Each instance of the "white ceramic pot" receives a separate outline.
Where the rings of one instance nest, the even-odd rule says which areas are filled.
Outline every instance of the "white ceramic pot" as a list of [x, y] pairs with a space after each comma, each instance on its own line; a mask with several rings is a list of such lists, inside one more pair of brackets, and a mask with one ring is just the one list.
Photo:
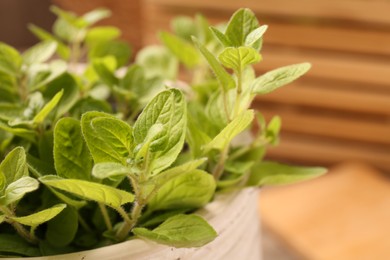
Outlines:
[[140, 260], [225, 260], [235, 260], [239, 259], [252, 260], [257, 260], [261, 259], [261, 242], [260, 223], [258, 207], [258, 202], [259, 194], [258, 189], [249, 188], [239, 192], [222, 194], [217, 195], [215, 200], [197, 213], [207, 219], [217, 232], [218, 236], [215, 240], [200, 248], [176, 248], [157, 244], [152, 242], [139, 239], [128, 241], [114, 245], [91, 250], [68, 254], [45, 257], [30, 258], [36, 260], [94, 260], [98, 259], [111, 260], [127, 260], [131, 259]]

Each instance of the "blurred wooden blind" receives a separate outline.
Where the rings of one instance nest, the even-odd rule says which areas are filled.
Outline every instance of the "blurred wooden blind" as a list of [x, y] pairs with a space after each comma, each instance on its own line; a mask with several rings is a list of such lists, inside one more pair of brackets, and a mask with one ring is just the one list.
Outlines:
[[258, 74], [278, 67], [305, 61], [311, 62], [313, 67], [309, 73], [295, 83], [257, 99], [254, 106], [264, 112], [267, 118], [279, 113], [283, 120], [281, 145], [270, 150], [269, 157], [281, 160], [304, 163], [331, 164], [346, 160], [354, 160], [365, 161], [383, 169], [390, 170], [390, 0], [323, 0], [319, 1], [303, 0], [275, 0], [271, 1], [261, 0], [213, 0], [143, 0], [144, 20], [144, 43], [156, 42], [155, 33], [159, 30], [169, 28], [169, 20], [176, 15], [193, 15], [199, 11], [215, 22], [226, 21], [235, 10], [241, 7], [248, 7], [254, 11], [262, 24], [268, 24], [269, 28], [265, 35], [264, 45], [262, 53], [264, 60], [257, 68]]

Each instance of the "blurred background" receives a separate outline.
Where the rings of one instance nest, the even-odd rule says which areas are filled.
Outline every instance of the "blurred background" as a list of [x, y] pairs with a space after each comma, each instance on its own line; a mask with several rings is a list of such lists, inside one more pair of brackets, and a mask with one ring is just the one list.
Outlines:
[[264, 60], [256, 69], [259, 74], [278, 67], [305, 61], [311, 62], [313, 67], [309, 73], [288, 87], [258, 98], [254, 106], [263, 112], [267, 119], [278, 113], [283, 120], [280, 146], [269, 150], [268, 158], [290, 163], [327, 166], [330, 170], [329, 174], [316, 180], [288, 187], [264, 188], [261, 193], [260, 208], [264, 232], [264, 260], [296, 259], [390, 259], [390, 37], [390, 0], [272, 0], [222, 0], [130, 0], [0, 0], [0, 40], [23, 50], [37, 41], [26, 28], [27, 23], [33, 23], [50, 31], [54, 18], [48, 7], [53, 4], [80, 14], [97, 7], [108, 7], [114, 15], [101, 23], [117, 26], [122, 30], [122, 38], [132, 45], [136, 53], [143, 45], [159, 42], [155, 34], [161, 30], [169, 30], [171, 18], [179, 15], [192, 16], [201, 12], [213, 23], [225, 22], [235, 10], [241, 7], [247, 7], [253, 10], [262, 24], [269, 25], [264, 41], [262, 54]]

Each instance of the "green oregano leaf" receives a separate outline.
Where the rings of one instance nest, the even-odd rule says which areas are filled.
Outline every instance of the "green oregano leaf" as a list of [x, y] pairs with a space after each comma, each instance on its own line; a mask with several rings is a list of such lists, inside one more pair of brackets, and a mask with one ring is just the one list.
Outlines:
[[210, 28], [213, 33], [222, 44], [223, 46], [228, 47], [232, 46], [232, 44], [229, 38], [223, 33], [219, 30], [216, 28], [211, 26]]
[[119, 163], [111, 162], [107, 162], [103, 163], [99, 163], [95, 164], [92, 170], [92, 175], [97, 178], [100, 179], [108, 178], [118, 176], [124, 176], [130, 173], [131, 169]]
[[47, 228], [45, 236], [46, 240], [52, 245], [56, 247], [64, 247], [70, 244], [74, 239], [76, 235], [79, 226], [78, 223], [79, 219], [78, 212], [75, 208], [67, 206], [69, 207], [64, 208], [60, 213], [50, 220], [47, 224]]
[[253, 47], [253, 45], [257, 42], [262, 39], [262, 37], [266, 31], [268, 27], [267, 25], [264, 25], [257, 28], [248, 34], [245, 40], [245, 46], [249, 46]]
[[50, 220], [59, 214], [66, 206], [66, 204], [58, 204], [56, 205], [51, 207], [27, 216], [19, 217], [11, 217], [9, 218], [13, 220], [24, 225], [31, 226], [35, 227], [41, 224]]
[[55, 52], [57, 48], [57, 43], [54, 41], [44, 41], [37, 44], [30, 48], [25, 52], [23, 54], [23, 63], [27, 65], [30, 65], [36, 63], [42, 63], [47, 61]]
[[4, 254], [8, 253], [14, 255], [18, 255], [30, 257], [36, 257], [41, 255], [40, 251], [37, 247], [30, 244], [22, 238], [20, 236], [16, 235], [7, 234], [3, 233], [4, 234], [0, 234], [0, 251], [3, 255]]
[[49, 114], [57, 105], [61, 99], [64, 92], [63, 89], [55, 95], [39, 112], [38, 115], [37, 113], [33, 119], [33, 123], [37, 124], [41, 124]]
[[56, 176], [48, 175], [40, 178], [39, 179], [42, 183], [48, 186], [64, 191], [71, 193], [85, 199], [102, 203], [111, 207], [117, 208], [124, 204], [134, 201], [134, 195], [128, 192], [121, 190], [105, 185], [82, 180], [70, 179], [62, 179]]
[[54, 129], [54, 151], [53, 149], [54, 156], [55, 168], [58, 176], [66, 178], [90, 180], [92, 167], [93, 164], [91, 156], [82, 134], [80, 123], [78, 120], [71, 118], [64, 118], [59, 120]]
[[31, 192], [39, 188], [39, 182], [35, 179], [28, 176], [26, 176], [21, 178], [14, 181], [7, 186], [4, 192], [4, 195], [0, 197], [0, 205], [6, 206], [19, 200], [27, 193]]
[[254, 111], [252, 110], [248, 110], [240, 114], [229, 123], [213, 140], [204, 147], [204, 149], [206, 152], [211, 150], [212, 149], [222, 150], [231, 142], [233, 138], [246, 129], [251, 123], [254, 117]]
[[229, 73], [225, 70], [212, 53], [208, 51], [206, 47], [201, 44], [195, 37], [192, 37], [192, 39], [195, 44], [195, 45], [199, 50], [207, 61], [211, 68], [215, 74], [222, 88], [225, 92], [235, 87], [235, 83], [233, 79]]
[[193, 45], [181, 38], [177, 36], [167, 32], [163, 32], [159, 35], [164, 44], [185, 66], [189, 68], [192, 68], [199, 64], [199, 55], [197, 51]]
[[0, 72], [4, 72], [8, 74], [15, 75], [13, 76], [18, 75], [22, 64], [22, 59], [18, 51], [12, 47], [4, 43], [0, 42]]
[[182, 92], [176, 89], [172, 89], [162, 92], [150, 101], [138, 118], [134, 126], [134, 139], [137, 145], [144, 142], [148, 134], [151, 127], [156, 124], [161, 124], [165, 129], [167, 137], [167, 141], [164, 141], [164, 147], [159, 147], [159, 151], [154, 153], [154, 159], [151, 163], [151, 168], [155, 174], [170, 166], [176, 159], [181, 150], [184, 143], [186, 124], [186, 105], [184, 96]]
[[20, 147], [16, 147], [10, 152], [7, 155], [0, 165], [0, 173], [3, 177], [3, 181], [0, 181], [0, 192], [7, 186], [12, 183], [28, 175], [28, 169], [26, 161], [26, 156], [24, 148]]
[[233, 69], [236, 73], [240, 73], [246, 66], [252, 64], [257, 63], [261, 60], [261, 56], [254, 48], [250, 47], [237, 47], [239, 48], [232, 47], [228, 47], [227, 49], [226, 47], [218, 57], [220, 61], [225, 67]]
[[216, 185], [213, 176], [202, 170], [195, 170], [181, 174], [176, 177], [169, 180], [164, 185], [160, 187], [155, 196], [154, 195], [148, 204], [148, 209], [152, 211], [159, 210], [163, 210], [183, 208], [190, 209], [198, 208], [203, 206], [209, 202], [214, 194]]
[[210, 242], [216, 238], [217, 234], [215, 230], [201, 217], [196, 215], [188, 215], [180, 214], [169, 218], [156, 228], [152, 230], [150, 230], [143, 228], [133, 228], [133, 233], [142, 238], [154, 241], [158, 243], [176, 247], [200, 247]]
[[252, 93], [257, 94], [266, 94], [295, 80], [307, 72], [311, 67], [311, 63], [300, 63], [279, 68], [266, 73], [259, 77], [254, 80], [251, 85]]
[[260, 162], [253, 166], [249, 181], [248, 179], [247, 185], [252, 186], [275, 185], [282, 185], [295, 183], [301, 181], [308, 180], [319, 176], [324, 174], [327, 170], [321, 167], [311, 167], [293, 166], [272, 162]]
[[230, 20], [226, 29], [225, 34], [226, 38], [228, 38], [231, 43], [232, 47], [239, 47], [244, 45], [247, 37], [251, 32], [259, 27], [259, 24], [255, 15], [250, 9], [246, 8], [242, 8], [235, 12]]

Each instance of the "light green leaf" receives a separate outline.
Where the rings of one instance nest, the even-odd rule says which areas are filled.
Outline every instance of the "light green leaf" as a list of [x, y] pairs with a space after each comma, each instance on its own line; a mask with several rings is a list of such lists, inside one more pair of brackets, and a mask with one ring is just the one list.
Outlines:
[[251, 87], [252, 93], [257, 94], [266, 94], [295, 80], [307, 72], [311, 67], [311, 63], [300, 63], [279, 68], [266, 73], [259, 77], [254, 80]]
[[4, 176], [3, 181], [0, 181], [0, 193], [10, 184], [28, 175], [28, 169], [26, 161], [26, 156], [24, 148], [20, 147], [16, 147], [10, 152], [7, 155], [0, 165], [0, 175]]
[[69, 58], [70, 54], [70, 50], [68, 46], [67, 46], [59, 40], [53, 35], [41, 28], [35, 25], [31, 24], [29, 24], [28, 27], [29, 30], [38, 38], [43, 41], [55, 41], [57, 44], [57, 52], [61, 58], [65, 59], [66, 60]]
[[[49, 75], [40, 81], [36, 82], [29, 87], [30, 89], [30, 93], [34, 91], [40, 90], [43, 87], [50, 83], [57, 78], [67, 71], [67, 64], [65, 61], [61, 60], [54, 60], [47, 65], [47, 70], [46, 70], [48, 74]], [[63, 85], [62, 88], [64, 87]]]
[[35, 140], [36, 135], [35, 131], [24, 128], [14, 128], [0, 121], [0, 129], [1, 129], [16, 136], [22, 137], [23, 138], [31, 142], [36, 142], [36, 138]]
[[50, 220], [56, 216], [65, 208], [66, 208], [66, 204], [58, 204], [56, 205], [51, 207], [27, 216], [19, 217], [11, 217], [9, 218], [13, 220], [24, 225], [31, 226], [35, 227], [41, 224]]
[[4, 72], [8, 74], [15, 75], [19, 73], [22, 63], [22, 59], [18, 51], [12, 47], [4, 43], [0, 42], [0, 72]]
[[233, 138], [246, 129], [251, 123], [254, 117], [254, 111], [252, 110], [248, 110], [240, 114], [229, 123], [213, 140], [204, 147], [204, 150], [207, 152], [211, 150], [212, 149], [222, 150], [231, 142]]
[[39, 112], [38, 115], [37, 113], [33, 119], [33, 123], [37, 124], [41, 124], [46, 118], [49, 114], [57, 105], [61, 99], [64, 92], [63, 89], [55, 95]]
[[172, 19], [170, 24], [171, 28], [175, 35], [179, 36], [184, 39], [189, 41], [190, 40], [192, 35], [196, 35], [197, 33], [197, 29], [193, 18], [188, 16], [177, 16]]
[[202, 207], [209, 202], [214, 194], [216, 185], [213, 176], [202, 170], [194, 170], [189, 172], [181, 174], [176, 177], [169, 180], [164, 185], [160, 187], [155, 196], [153, 196], [148, 204], [148, 208], [153, 211], [160, 210], [165, 210], [183, 208], [190, 209]]
[[282, 185], [295, 183], [301, 181], [308, 180], [319, 176], [325, 174], [327, 170], [321, 167], [313, 167], [291, 166], [277, 163], [273, 162], [261, 162], [256, 164], [253, 168], [249, 179], [247, 185], [252, 186], [275, 185]]
[[251, 47], [237, 47], [239, 48], [232, 47], [228, 47], [227, 49], [226, 47], [218, 57], [220, 61], [225, 67], [230, 68], [236, 71], [236, 73], [240, 73], [246, 66], [252, 64], [257, 63], [261, 60], [261, 56], [256, 50]]
[[268, 27], [267, 25], [264, 25], [257, 28], [248, 34], [245, 40], [245, 46], [249, 46], [253, 47], [254, 44], [260, 40], [261, 40]]
[[178, 67], [179, 65], [177, 60], [169, 51], [165, 46], [155, 45], [147, 46], [138, 52], [136, 58], [136, 63], [140, 65], [144, 68], [148, 68], [144, 72], [147, 78], [159, 77], [169, 79], [175, 79], [177, 75], [178, 71]]
[[31, 192], [39, 188], [39, 182], [35, 179], [28, 176], [26, 176], [16, 180], [8, 185], [4, 191], [4, 195], [0, 197], [0, 204], [4, 206], [12, 203], [19, 200], [27, 193]]
[[49, 221], [47, 225], [46, 234], [46, 240], [50, 242], [50, 244], [56, 247], [64, 247], [71, 243], [74, 239], [76, 235], [78, 228], [78, 220], [79, 222], [78, 212], [75, 208], [71, 207], [67, 207], [61, 211], [57, 216]]
[[0, 215], [0, 224], [4, 222], [5, 220], [5, 215]]
[[81, 18], [82, 19], [86, 22], [88, 26], [90, 26], [103, 19], [111, 16], [111, 11], [105, 8], [97, 8], [99, 9], [95, 9], [89, 12], [84, 14]]
[[200, 57], [197, 51], [193, 45], [183, 39], [178, 37], [178, 36], [171, 34], [167, 32], [161, 32], [160, 37], [165, 46], [188, 68], [192, 68], [199, 64], [200, 58]]
[[202, 159], [198, 159], [190, 161], [178, 166], [173, 167], [165, 171], [150, 180], [158, 187], [160, 187], [170, 180], [177, 177], [178, 176], [184, 174], [182, 175], [188, 174], [188, 173], [193, 171], [205, 162], [206, 162], [207, 158], [200, 158]]
[[27, 65], [30, 65], [36, 63], [42, 63], [47, 61], [55, 52], [57, 48], [57, 43], [54, 41], [44, 41], [35, 45], [27, 50], [27, 51], [23, 53], [23, 63]]
[[58, 175], [65, 178], [89, 180], [91, 179], [91, 172], [93, 163], [87, 146], [82, 135], [80, 121], [72, 118], [63, 118], [57, 122], [54, 131], [54, 147], [53, 149], [55, 168]]
[[157, 123], [157, 124], [152, 125], [148, 131], [147, 135], [144, 140], [143, 143], [139, 144], [135, 149], [136, 157], [135, 155], [135, 160], [137, 161], [142, 159], [146, 157], [149, 151], [150, 152], [156, 152], [164, 150], [165, 148], [168, 144], [168, 138], [166, 130], [162, 124], [161, 123]]
[[119, 37], [121, 34], [120, 30], [116, 27], [110, 26], [99, 26], [101, 27], [96, 27], [92, 28], [87, 32], [86, 36], [85, 41], [88, 46], [92, 46], [100, 42], [105, 42], [113, 40]]
[[100, 179], [108, 178], [116, 176], [124, 176], [130, 173], [131, 169], [119, 163], [111, 162], [107, 162], [105, 163], [101, 163], [95, 164], [92, 170], [92, 175], [97, 178]]
[[246, 8], [242, 8], [235, 12], [231, 18], [229, 22], [226, 30], [225, 35], [229, 40], [231, 42], [231, 46], [236, 47], [243, 46], [248, 35], [254, 30], [258, 28], [259, 24], [255, 15], [250, 9]]
[[266, 133], [266, 137], [269, 141], [271, 144], [275, 145], [278, 143], [279, 139], [279, 134], [281, 127], [281, 118], [278, 116], [274, 116], [271, 120], [267, 126]]
[[186, 118], [187, 114], [186, 109], [186, 104], [184, 96], [182, 92], [176, 89], [169, 89], [171, 90], [164, 91], [157, 95], [145, 108], [138, 118], [134, 126], [134, 131], [133, 133], [136, 144], [140, 144], [144, 142], [151, 127], [156, 124], [162, 124], [167, 134], [168, 141], [163, 142], [167, 144], [163, 149], [155, 153], [155, 158], [150, 165], [155, 174], [170, 166], [176, 159], [181, 150], [184, 143], [186, 126]]
[[222, 44], [223, 46], [228, 47], [232, 46], [232, 44], [229, 39], [229, 38], [226, 37], [221, 31], [214, 27], [210, 27], [210, 28], [213, 33]]
[[[122, 155], [118, 154], [115, 147], [114, 147], [106, 141], [104, 136], [101, 136], [101, 133], [97, 132], [93, 126], [92, 121], [98, 118], [106, 119], [115, 119], [115, 116], [102, 112], [93, 111], [83, 114], [81, 120], [82, 132], [95, 163], [106, 162], [117, 162], [122, 164], [126, 164], [125, 158], [122, 157]], [[117, 130], [123, 129], [123, 123], [117, 124], [120, 125]], [[120, 133], [120, 136], [127, 133]], [[117, 122], [113, 120], [111, 122]]]
[[43, 183], [48, 186], [64, 191], [69, 192], [85, 199], [95, 201], [109, 206], [114, 208], [118, 208], [122, 205], [133, 201], [135, 197], [131, 193], [121, 190], [105, 185], [82, 180], [70, 179], [62, 179], [56, 176], [49, 176], [44, 176], [38, 179]]
[[2, 233], [1, 235], [0, 233], [0, 251], [3, 255], [4, 254], [8, 253], [14, 255], [20, 255], [30, 257], [36, 257], [41, 255], [40, 251], [37, 247], [30, 244], [22, 238], [16, 234], [14, 235]]
[[207, 61], [211, 68], [215, 74], [223, 90], [226, 92], [226, 91], [235, 87], [235, 83], [233, 79], [229, 73], [225, 70], [212, 53], [208, 51], [206, 47], [201, 44], [194, 36], [192, 39], [195, 45], [199, 50]]
[[100, 42], [96, 44], [92, 47], [88, 53], [88, 60], [92, 60], [96, 58], [103, 58], [107, 56], [114, 56], [117, 62], [117, 66], [120, 67], [125, 66], [128, 62], [131, 56], [131, 49], [128, 43], [122, 41], [116, 40], [110, 40], [112, 41], [104, 42]]
[[143, 228], [134, 228], [132, 233], [142, 238], [154, 241], [158, 243], [176, 247], [200, 247], [210, 242], [216, 238], [217, 234], [215, 230], [201, 217], [196, 215], [189, 215], [179, 214], [168, 219], [155, 229], [151, 230]]
[[104, 62], [98, 59], [95, 59], [93, 62], [93, 67], [96, 72], [101, 80], [102, 82], [111, 87], [113, 87], [119, 85], [119, 81], [118, 79], [110, 69], [106, 66]]

